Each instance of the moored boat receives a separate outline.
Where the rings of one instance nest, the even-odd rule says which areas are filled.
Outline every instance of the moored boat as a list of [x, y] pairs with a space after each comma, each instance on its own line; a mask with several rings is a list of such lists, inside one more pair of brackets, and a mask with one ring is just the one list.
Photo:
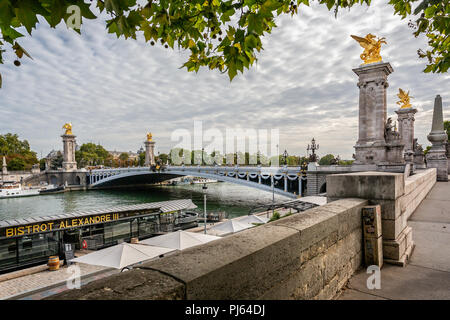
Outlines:
[[24, 188], [18, 183], [4, 183], [4, 184], [0, 186], [0, 199], [9, 198], [23, 197], [39, 195], [39, 189], [31, 188]]

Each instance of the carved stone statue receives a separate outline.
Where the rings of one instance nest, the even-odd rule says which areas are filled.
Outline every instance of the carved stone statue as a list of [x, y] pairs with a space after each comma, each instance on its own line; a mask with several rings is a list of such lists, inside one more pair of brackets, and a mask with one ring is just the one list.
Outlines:
[[393, 123], [391, 118], [389, 117], [385, 125], [385, 138], [386, 142], [390, 142], [394, 140], [400, 139], [400, 135], [399, 134], [396, 130], [396, 125]]
[[414, 138], [413, 146], [413, 150], [415, 154], [423, 154], [423, 149], [422, 145], [418, 143], [418, 139], [416, 138]]
[[364, 52], [359, 57], [365, 62], [362, 64], [367, 64], [374, 63], [382, 61], [382, 57], [380, 55], [381, 43], [387, 44], [384, 37], [375, 40], [376, 36], [370, 33], [363, 38], [355, 35], [351, 35], [352, 38], [358, 42], [360, 46], [364, 48]]
[[72, 124], [70, 123], [65, 123], [63, 127], [62, 128], [66, 130], [65, 133], [66, 135], [70, 135], [74, 134], [72, 132]]
[[400, 100], [395, 103], [399, 105], [400, 105], [402, 109], [405, 108], [411, 108], [410, 99], [410, 98], [414, 98], [409, 96], [409, 90], [406, 94], [401, 88], [399, 88], [399, 92], [397, 95]]

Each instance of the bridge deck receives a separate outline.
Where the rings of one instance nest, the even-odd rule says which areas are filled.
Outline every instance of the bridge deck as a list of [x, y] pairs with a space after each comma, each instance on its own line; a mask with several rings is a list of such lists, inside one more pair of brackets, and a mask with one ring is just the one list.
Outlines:
[[450, 182], [437, 182], [436, 184], [411, 217], [407, 224], [413, 228], [413, 239], [416, 245], [408, 265], [404, 268], [386, 264], [381, 271], [381, 289], [369, 290], [366, 285], [368, 274], [363, 270], [353, 276], [349, 283], [348, 288], [341, 294], [340, 299], [347, 300], [362, 299], [366, 300], [379, 299], [450, 299]]

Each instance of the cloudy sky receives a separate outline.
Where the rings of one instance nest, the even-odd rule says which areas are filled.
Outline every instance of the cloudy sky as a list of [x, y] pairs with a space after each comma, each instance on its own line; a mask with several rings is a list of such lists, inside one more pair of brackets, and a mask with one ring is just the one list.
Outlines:
[[359, 56], [362, 50], [349, 34], [365, 35], [370, 32], [387, 38], [388, 45], [382, 49], [383, 61], [391, 63], [394, 73], [389, 76], [388, 101], [388, 112], [391, 117], [395, 115], [398, 87], [410, 90], [413, 104], [419, 111], [416, 115], [416, 135], [424, 146], [428, 144], [426, 136], [430, 130], [434, 97], [440, 93], [444, 102], [444, 117], [450, 119], [450, 75], [422, 74], [426, 62], [417, 57], [417, 48], [426, 48], [425, 38], [414, 38], [406, 20], [393, 15], [393, 9], [383, 1], [373, 1], [373, 7], [354, 7], [350, 11], [342, 10], [337, 19], [326, 8], [314, 5], [310, 8], [301, 5], [298, 16], [277, 18], [278, 27], [262, 41], [265, 49], [259, 56], [259, 61], [251, 70], [239, 75], [230, 83], [227, 77], [216, 71], [202, 70], [197, 74], [179, 68], [187, 58], [187, 53], [147, 44], [142, 40], [126, 40], [107, 34], [103, 20], [85, 21], [81, 36], [61, 25], [55, 31], [42, 23], [32, 35], [20, 41], [35, 60], [23, 59], [19, 69], [12, 64], [12, 56], [7, 54], [8, 64], [0, 65], [4, 85], [0, 92], [0, 134], [12, 132], [29, 141], [34, 151], [45, 156], [51, 149], [62, 149], [61, 137], [63, 123], [71, 121], [79, 144], [87, 142], [102, 143], [108, 150], [135, 151], [143, 144], [146, 131], [151, 131], [159, 151], [166, 152], [178, 142], [170, 140], [175, 129], [193, 130], [193, 120], [202, 120], [204, 129], [216, 128], [225, 133], [226, 128], [280, 129], [280, 152], [286, 148], [289, 154], [305, 155], [307, 145], [314, 136], [320, 145], [319, 155], [333, 153], [350, 160], [357, 137], [358, 98], [357, 77], [351, 70], [361, 63]]

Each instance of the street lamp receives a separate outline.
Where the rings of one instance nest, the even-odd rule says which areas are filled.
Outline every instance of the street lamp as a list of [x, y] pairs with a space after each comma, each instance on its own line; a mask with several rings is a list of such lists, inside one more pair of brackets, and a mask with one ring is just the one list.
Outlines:
[[285, 149], [283, 154], [284, 164], [285, 165], [287, 165], [287, 160], [288, 154], [286, 149]]
[[200, 164], [204, 165], [204, 149], [202, 146], [202, 163]]
[[[278, 182], [279, 181], [275, 181], [275, 180], [273, 177], [272, 192], [273, 196], [272, 201], [272, 218], [274, 215], [274, 203], [275, 205], [274, 198], [274, 189], [276, 184], [277, 186]], [[267, 218], [269, 218], [269, 213], [267, 213]]]
[[207, 187], [206, 183], [204, 183], [202, 189], [203, 189], [204, 201], [204, 232], [206, 235], [207, 231], [207, 220], [206, 203], [206, 195]]

